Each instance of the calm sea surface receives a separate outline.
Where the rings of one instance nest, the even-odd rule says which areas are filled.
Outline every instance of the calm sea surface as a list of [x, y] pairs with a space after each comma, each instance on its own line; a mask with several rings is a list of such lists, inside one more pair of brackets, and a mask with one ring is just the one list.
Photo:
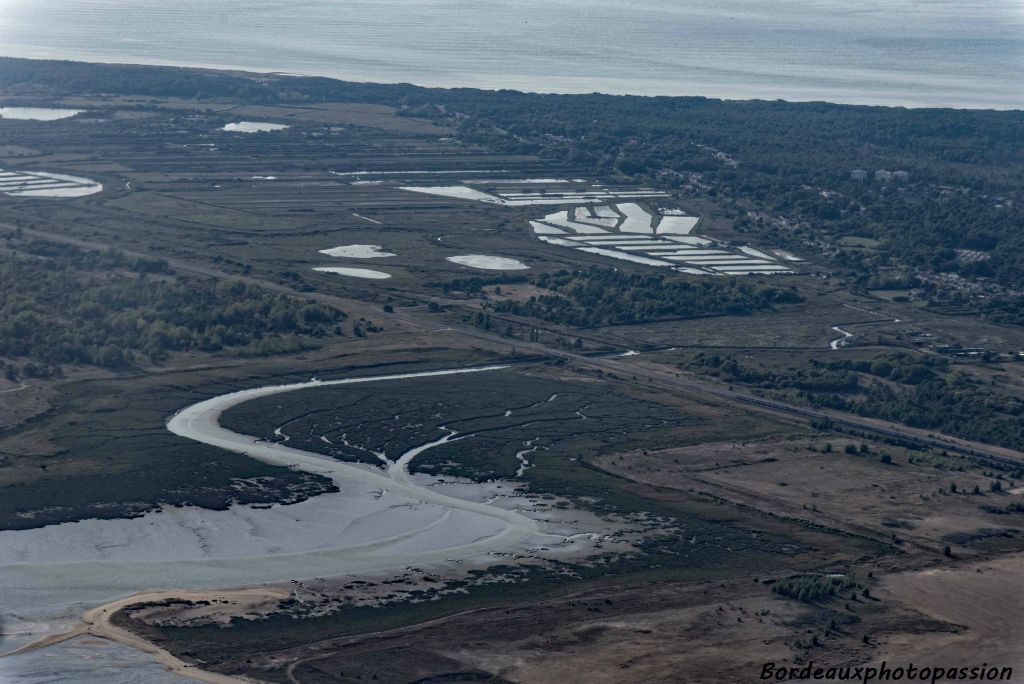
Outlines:
[[566, 92], [601, 92], [832, 101], [920, 106], [1024, 108], [1024, 3], [1020, 0], [865, 0], [846, 2], [813, 0], [521, 0], [513, 3], [481, 0], [0, 0], [0, 55], [236, 68], [333, 76], [352, 80]]

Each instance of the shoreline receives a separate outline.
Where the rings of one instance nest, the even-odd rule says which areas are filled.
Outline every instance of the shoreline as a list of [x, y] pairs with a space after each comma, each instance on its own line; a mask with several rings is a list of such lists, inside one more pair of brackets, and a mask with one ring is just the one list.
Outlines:
[[643, 79], [607, 78], [591, 78], [571, 89], [530, 89], [523, 85], [540, 79], [527, 75], [517, 77], [518, 84], [482, 83], [474, 79], [403, 79], [327, 71], [275, 70], [253, 66], [152, 59], [136, 62], [134, 57], [123, 61], [112, 57], [79, 54], [66, 56], [17, 55], [3, 53], [0, 59], [81, 64], [119, 68], [156, 68], [238, 75], [256, 79], [269, 77], [326, 79], [344, 83], [373, 86], [404, 86], [435, 90], [472, 90], [489, 93], [509, 91], [530, 95], [549, 96], [596, 96], [653, 99], [663, 98], [700, 99], [733, 103], [758, 102], [778, 102], [794, 105], [827, 105], [847, 107], [917, 110], [945, 110], [967, 112], [1024, 112], [1024, 104], [966, 103], [948, 103], [940, 104], [919, 98], [910, 98], [897, 101], [887, 98], [861, 98], [837, 99], [823, 92], [819, 97], [809, 94], [801, 95], [795, 89], [788, 92], [767, 92], [755, 95], [733, 92], [710, 94], [703, 92], [666, 92], [652, 89], [628, 90], [595, 87], [596, 82], [635, 83]]

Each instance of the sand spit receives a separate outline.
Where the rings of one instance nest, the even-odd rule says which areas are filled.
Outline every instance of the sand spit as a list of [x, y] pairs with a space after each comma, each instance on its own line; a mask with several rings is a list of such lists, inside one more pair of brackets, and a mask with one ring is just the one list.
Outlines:
[[530, 267], [516, 259], [495, 256], [481, 255], [477, 254], [475, 255], [466, 255], [447, 257], [445, 260], [461, 265], [484, 270], [526, 270]]
[[290, 593], [277, 587], [254, 587], [231, 590], [209, 591], [159, 591], [141, 592], [91, 609], [82, 616], [81, 623], [68, 631], [52, 635], [26, 645], [0, 657], [13, 657], [29, 653], [82, 636], [90, 635], [117, 643], [153, 656], [167, 671], [180, 676], [210, 684], [248, 684], [249, 680], [207, 671], [185, 662], [159, 646], [113, 624], [111, 620], [114, 614], [128, 606], [141, 603], [154, 603], [172, 600], [258, 605], [266, 602], [287, 599]]
[[319, 250], [320, 253], [335, 257], [353, 258], [362, 259], [391, 257], [397, 255], [386, 251], [379, 245], [374, 245], [352, 244], [326, 249]]
[[381, 280], [392, 278], [390, 274], [380, 271], [368, 269], [328, 266], [313, 267], [314, 271], [364, 279]]

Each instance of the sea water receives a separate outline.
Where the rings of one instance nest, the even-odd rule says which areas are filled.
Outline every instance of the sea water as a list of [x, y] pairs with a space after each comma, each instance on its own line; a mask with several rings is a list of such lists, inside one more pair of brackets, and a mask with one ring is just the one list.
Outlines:
[[1024, 108], [1024, 6], [1017, 0], [863, 0], [859, 3], [818, 0], [529, 0], [509, 2], [454, 0], [220, 0], [0, 0], [0, 56], [202, 66], [323, 75], [359, 81], [408, 82], [433, 86], [468, 86], [550, 92], [600, 92], [801, 100], [916, 106]]

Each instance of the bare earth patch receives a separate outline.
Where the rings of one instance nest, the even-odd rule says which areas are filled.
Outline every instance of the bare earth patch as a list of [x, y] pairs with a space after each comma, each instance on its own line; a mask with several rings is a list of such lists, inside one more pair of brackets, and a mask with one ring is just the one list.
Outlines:
[[[910, 463], [907, 453], [893, 447], [873, 448], [869, 453], [845, 454], [845, 445], [859, 446], [859, 442], [840, 438], [826, 439], [759, 442], [724, 442], [648, 452], [607, 455], [594, 460], [597, 466], [637, 482], [681, 490], [708, 491], [732, 501], [771, 512], [883, 538], [893, 536], [938, 551], [948, 542], [964, 555], [995, 547], [1017, 549], [1024, 534], [1024, 516], [986, 513], [982, 506], [1000, 507], [1020, 497], [990, 492], [991, 479], [976, 472], [950, 472], [925, 463]], [[881, 450], [893, 457], [892, 464], [881, 463]], [[957, 493], [950, 492], [953, 482], [957, 485]]]
[[940, 567], [892, 575], [884, 578], [877, 593], [882, 600], [898, 602], [931, 618], [959, 626], [955, 631], [948, 633], [913, 633], [895, 634], [886, 640], [878, 660], [953, 666], [990, 664], [999, 667], [1012, 667], [1016, 676], [1024, 670], [1024, 640], [1019, 638], [1024, 612], [1024, 601], [1019, 588], [1024, 585], [1024, 557], [1018, 554], [950, 567]]

